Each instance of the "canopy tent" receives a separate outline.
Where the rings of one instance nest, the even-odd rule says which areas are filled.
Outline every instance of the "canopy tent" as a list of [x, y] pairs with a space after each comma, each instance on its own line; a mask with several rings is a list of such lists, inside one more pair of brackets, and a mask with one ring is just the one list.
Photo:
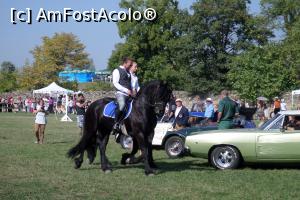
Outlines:
[[43, 94], [66, 94], [70, 93], [73, 94], [74, 92], [74, 91], [66, 89], [58, 85], [54, 82], [51, 83], [51, 84], [46, 87], [36, 90], [33, 91], [33, 94], [38, 94], [36, 93]]
[[54, 95], [52, 94], [61, 95], [66, 95], [66, 101], [65, 108], [66, 112], [64, 116], [62, 117], [61, 121], [71, 121], [73, 120], [69, 117], [68, 116], [68, 94], [73, 94], [74, 92], [74, 91], [66, 89], [58, 85], [54, 82], [51, 83], [51, 84], [46, 87], [36, 90], [33, 91], [33, 94], [45, 94]]
[[293, 90], [292, 93], [292, 107], [294, 107], [294, 95], [300, 95], [300, 89], [298, 90]]

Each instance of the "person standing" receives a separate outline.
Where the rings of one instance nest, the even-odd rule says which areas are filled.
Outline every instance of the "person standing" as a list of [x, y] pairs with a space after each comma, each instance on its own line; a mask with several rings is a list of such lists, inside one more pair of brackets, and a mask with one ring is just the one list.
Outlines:
[[195, 96], [193, 105], [192, 106], [191, 111], [194, 112], [203, 112], [204, 109], [202, 108], [204, 107], [199, 95], [198, 95], [196, 96]]
[[35, 133], [37, 141], [34, 143], [43, 144], [44, 142], [44, 134], [47, 121], [46, 116], [46, 112], [44, 106], [44, 102], [41, 98], [40, 100], [36, 107], [36, 110], [34, 110], [35, 115], [36, 113], [35, 120]]
[[68, 103], [68, 113], [73, 114], [73, 106], [74, 102], [73, 101], [73, 97], [70, 97], [70, 99]]
[[3, 106], [2, 100], [3, 100], [1, 96], [0, 97], [0, 112], [2, 112], [2, 104]]
[[221, 93], [221, 99], [219, 103], [218, 110], [218, 129], [229, 129], [233, 128], [233, 120], [235, 116], [238, 112], [238, 108], [236, 102], [229, 98], [229, 93], [227, 90], [223, 90]]
[[177, 129], [178, 130], [184, 128], [188, 126], [189, 113], [187, 108], [184, 105], [183, 107], [182, 100], [180, 99], [176, 99], [176, 102], [175, 119], [173, 123], [173, 128]]
[[118, 141], [118, 135], [115, 133], [121, 133], [120, 124], [122, 122], [124, 113], [123, 114], [126, 104], [126, 103], [129, 98], [130, 95], [131, 97], [133, 93], [132, 91], [131, 76], [130, 71], [129, 71], [132, 64], [132, 60], [129, 58], [124, 58], [122, 62], [122, 65], [115, 69], [112, 74], [113, 78], [113, 84], [117, 91], [116, 94], [116, 98], [118, 105], [118, 107], [115, 112], [115, 123], [113, 127], [113, 134], [116, 134], [116, 138]]
[[80, 134], [82, 137], [83, 133], [83, 129], [84, 121], [85, 110], [86, 106], [85, 99], [84, 95], [81, 93], [79, 93], [78, 96], [75, 109], [76, 107], [77, 119], [77, 125], [80, 129]]
[[286, 111], [287, 109], [287, 104], [286, 104], [284, 99], [281, 99], [280, 110], [282, 111]]
[[49, 103], [48, 111], [49, 113], [53, 113], [54, 111], [54, 101], [52, 97], [50, 97], [49, 100], [48, 104]]
[[204, 117], [205, 119], [204, 120], [208, 122], [211, 122], [213, 120], [214, 114], [214, 107], [213, 102], [211, 98], [207, 98], [206, 101], [206, 105], [207, 105], [205, 110]]
[[274, 106], [274, 112], [275, 116], [278, 112], [280, 112], [281, 107], [281, 103], [278, 97], [275, 97]]

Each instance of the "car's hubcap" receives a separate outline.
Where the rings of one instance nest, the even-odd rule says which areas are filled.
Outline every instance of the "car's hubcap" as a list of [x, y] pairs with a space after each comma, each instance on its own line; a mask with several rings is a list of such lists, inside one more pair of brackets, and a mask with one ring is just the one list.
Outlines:
[[133, 142], [131, 137], [130, 136], [126, 136], [123, 141], [123, 144], [124, 148], [129, 149], [131, 149], [132, 148], [132, 144]]
[[176, 141], [170, 144], [168, 150], [169, 148], [169, 152], [172, 156], [176, 156], [180, 154], [182, 150], [182, 146], [180, 142], [178, 141]]
[[218, 155], [217, 154], [217, 158], [216, 161], [219, 166], [223, 168], [227, 168], [228, 167], [232, 164], [233, 160], [233, 157], [232, 152], [231, 152], [227, 150], [224, 150], [220, 151]]

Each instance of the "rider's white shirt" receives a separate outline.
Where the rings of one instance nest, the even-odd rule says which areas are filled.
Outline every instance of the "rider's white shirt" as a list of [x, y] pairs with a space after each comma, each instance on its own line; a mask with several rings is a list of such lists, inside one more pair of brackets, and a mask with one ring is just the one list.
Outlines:
[[140, 88], [138, 81], [138, 77], [133, 73], [131, 73], [131, 81], [132, 89], [134, 89], [138, 92]]
[[[115, 68], [112, 75], [113, 83], [113, 84], [118, 91], [116, 92], [127, 96], [129, 95], [127, 94], [129, 90], [121, 85], [119, 83], [120, 78], [120, 74], [118, 68], [116, 70]], [[122, 66], [119, 67], [124, 69], [124, 67]]]

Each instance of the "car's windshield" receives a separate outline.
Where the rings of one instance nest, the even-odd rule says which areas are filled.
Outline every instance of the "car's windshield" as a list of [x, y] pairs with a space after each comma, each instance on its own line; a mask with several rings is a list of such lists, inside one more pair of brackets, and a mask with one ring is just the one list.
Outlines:
[[267, 120], [264, 124], [259, 127], [259, 129], [263, 130], [267, 127], [275, 120], [280, 116], [280, 114], [276, 114], [274, 117], [269, 120]]

